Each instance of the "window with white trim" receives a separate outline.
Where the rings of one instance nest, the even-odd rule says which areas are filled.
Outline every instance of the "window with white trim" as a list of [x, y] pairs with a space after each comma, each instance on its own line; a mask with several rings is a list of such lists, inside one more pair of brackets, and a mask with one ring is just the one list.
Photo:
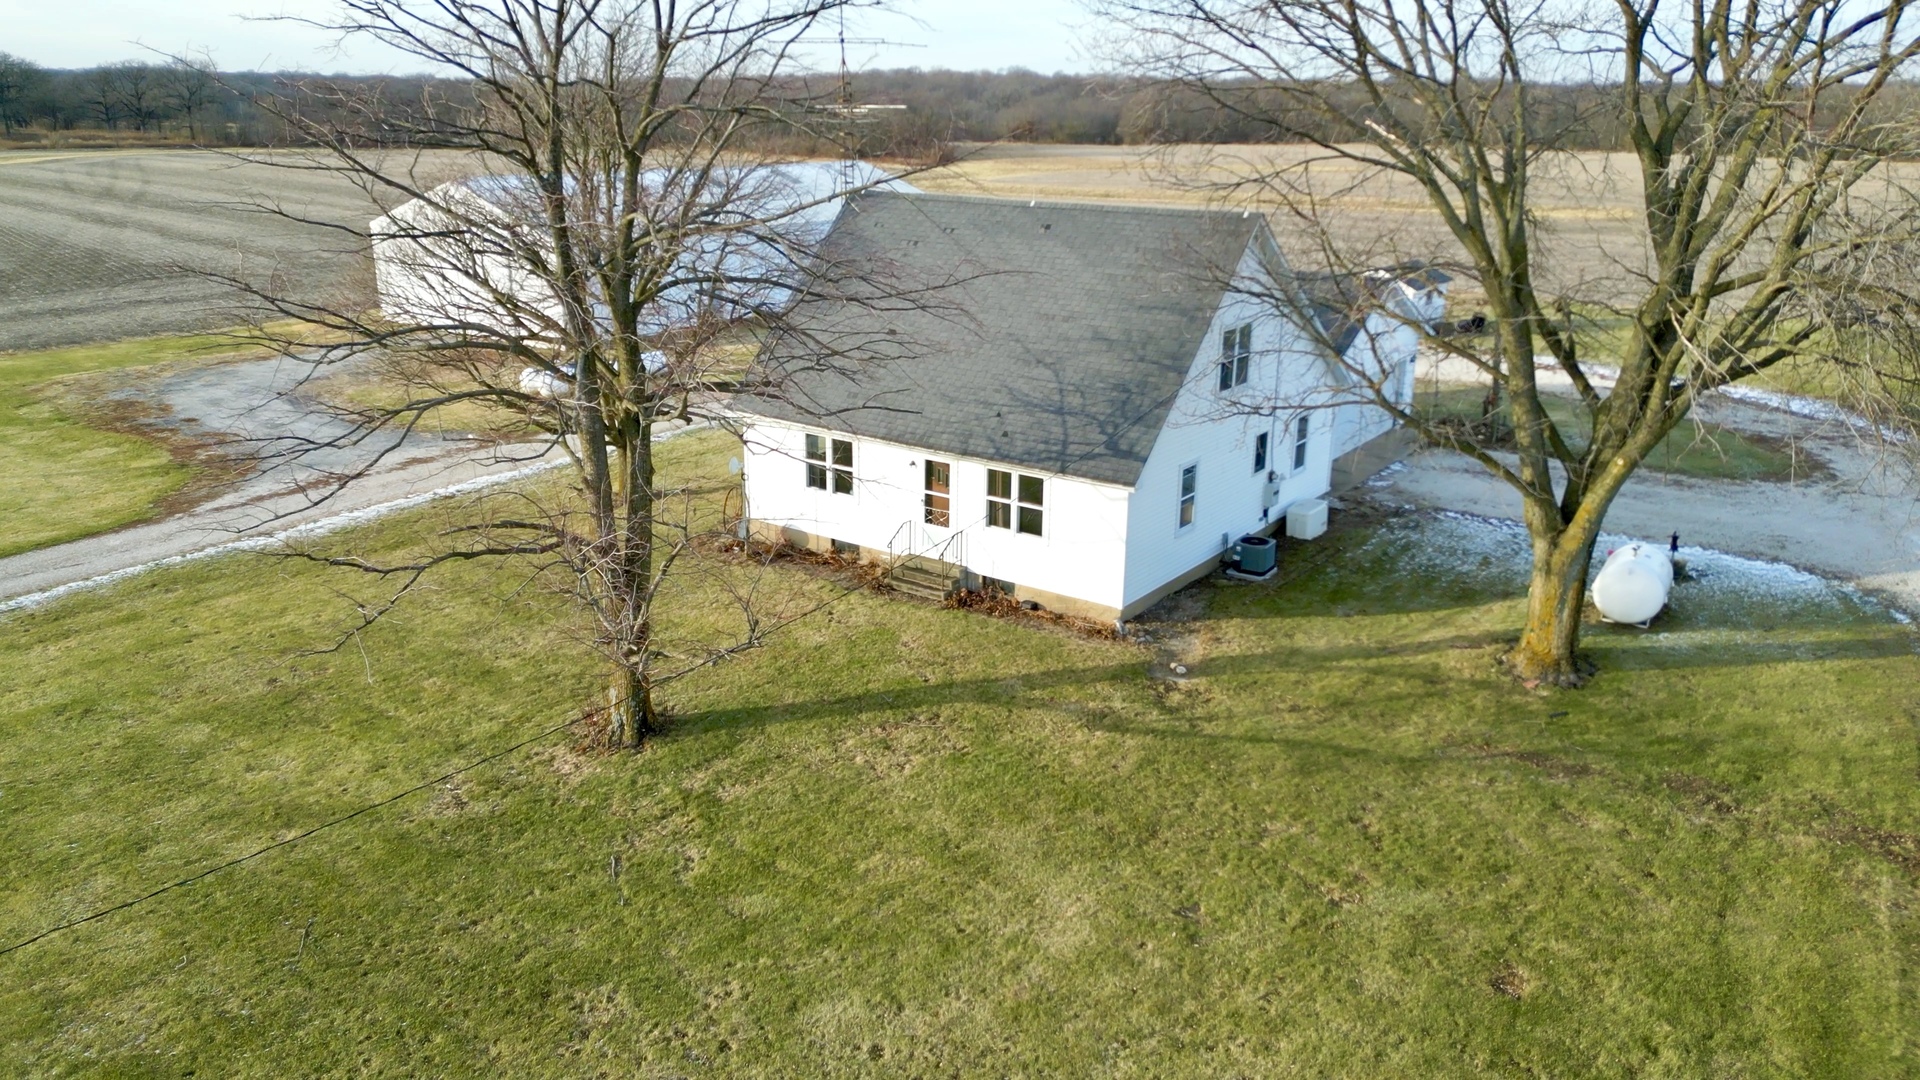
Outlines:
[[1197, 463], [1185, 467], [1182, 471], [1180, 477], [1177, 523], [1177, 529], [1185, 529], [1193, 525], [1195, 519], [1197, 494]]
[[1246, 383], [1249, 376], [1251, 352], [1251, 323], [1223, 332], [1221, 355], [1218, 367], [1218, 389], [1224, 392]]
[[805, 437], [806, 483], [808, 487], [840, 494], [852, 494], [853, 445], [850, 440], [834, 439], [808, 433]]
[[1294, 438], [1293, 469], [1297, 471], [1304, 468], [1307, 464], [1308, 456], [1310, 424], [1310, 415], [1303, 415], [1296, 420]]
[[994, 469], [987, 469], [987, 526], [1012, 529], [1017, 532], [1037, 536], [1043, 534], [1044, 490], [1043, 478]]
[[1269, 433], [1263, 432], [1257, 434], [1254, 446], [1253, 465], [1252, 471], [1257, 474], [1267, 469], [1269, 442]]

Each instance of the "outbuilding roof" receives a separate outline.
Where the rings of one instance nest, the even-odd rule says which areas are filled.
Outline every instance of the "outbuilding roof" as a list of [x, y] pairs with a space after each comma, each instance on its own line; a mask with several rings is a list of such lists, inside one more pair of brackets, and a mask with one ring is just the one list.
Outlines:
[[[734, 404], [744, 412], [962, 456], [1129, 486], [1134, 484], [1251, 241], [1266, 227], [1263, 217], [1240, 212], [1096, 205], [873, 191], [851, 197], [822, 246], [821, 259], [831, 265], [863, 264], [889, 288], [920, 293], [917, 300], [802, 299], [792, 312], [796, 331], [771, 338], [758, 360], [760, 391], [743, 393]], [[859, 363], [822, 357], [860, 353]]]
[[[784, 284], [795, 276], [795, 263], [822, 240], [842, 208], [847, 192], [864, 189], [914, 192], [913, 186], [866, 161], [848, 160], [739, 165], [706, 171], [657, 168], [644, 172], [642, 204], [657, 219], [685, 232], [675, 276], [690, 283], [664, 290], [642, 315], [642, 331], [655, 333], [681, 326], [704, 311], [717, 310], [729, 318], [743, 318], [790, 303], [793, 291]], [[377, 238], [414, 240], [417, 246], [410, 254], [388, 246], [381, 257], [413, 261], [417, 271], [445, 276], [457, 289], [465, 278], [491, 278], [494, 262], [483, 256], [511, 247], [501, 238], [484, 238], [476, 243], [446, 245], [438, 239], [449, 229], [485, 226], [536, 238], [545, 247], [546, 224], [539, 186], [525, 173], [488, 173], [439, 185], [424, 199], [409, 200], [374, 221], [370, 230]], [[487, 290], [477, 288], [473, 306], [483, 310], [492, 302]], [[470, 196], [480, 207], [462, 206], [459, 194]], [[577, 192], [579, 185], [570, 177], [563, 189]]]

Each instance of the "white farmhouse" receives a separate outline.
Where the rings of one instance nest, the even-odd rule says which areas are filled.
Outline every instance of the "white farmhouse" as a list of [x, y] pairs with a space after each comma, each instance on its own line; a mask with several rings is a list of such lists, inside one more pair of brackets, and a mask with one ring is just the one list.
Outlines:
[[[1353, 287], [1291, 275], [1262, 215], [872, 192], [851, 199], [825, 242], [825, 257], [887, 266], [898, 281], [948, 281], [921, 306], [804, 300], [794, 313], [800, 332], [773, 337], [760, 356], [767, 388], [735, 400], [743, 425], [746, 516], [755, 535], [940, 571], [952, 585], [991, 586], [1062, 612], [1126, 620], [1215, 567], [1242, 534], [1274, 532], [1291, 506], [1327, 495], [1337, 459], [1383, 458], [1379, 448], [1398, 433], [1364, 386], [1371, 382], [1410, 402], [1417, 327], [1442, 315], [1446, 277], [1434, 270], [1373, 276]], [[828, 359], [837, 341], [890, 342], [885, 355], [849, 369]]]

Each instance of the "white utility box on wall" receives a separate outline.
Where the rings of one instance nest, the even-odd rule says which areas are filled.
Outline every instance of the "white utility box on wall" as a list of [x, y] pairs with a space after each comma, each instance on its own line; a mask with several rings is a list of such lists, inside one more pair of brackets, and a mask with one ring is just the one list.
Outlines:
[[1293, 503], [1286, 511], [1286, 534], [1293, 539], [1312, 540], [1324, 534], [1328, 524], [1328, 504], [1323, 499], [1308, 499]]

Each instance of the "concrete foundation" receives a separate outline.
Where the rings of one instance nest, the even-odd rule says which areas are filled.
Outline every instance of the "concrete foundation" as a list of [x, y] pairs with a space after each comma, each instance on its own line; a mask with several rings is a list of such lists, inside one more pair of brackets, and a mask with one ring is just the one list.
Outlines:
[[[1019, 601], [1031, 601], [1050, 611], [1102, 621], [1109, 621], [1122, 616], [1119, 609], [1016, 582], [1012, 596]], [[769, 543], [784, 542], [795, 547], [822, 552], [833, 550], [833, 540], [793, 528], [752, 520], [749, 524], [749, 535], [757, 540]], [[857, 546], [854, 551], [844, 553], [863, 562], [886, 563], [893, 560], [887, 551]], [[968, 570], [962, 577], [962, 585], [969, 589], [980, 589], [981, 576]], [[1197, 574], [1181, 580], [1154, 595], [1155, 600], [1204, 574]], [[1130, 610], [1142, 610], [1150, 604], [1135, 604]], [[1207, 570], [1216, 564], [1209, 562]]]
[[1133, 619], [1170, 595], [1220, 569], [1222, 564], [1220, 555], [1216, 554], [1193, 568], [1135, 601], [1113, 616], [1125, 620]]

